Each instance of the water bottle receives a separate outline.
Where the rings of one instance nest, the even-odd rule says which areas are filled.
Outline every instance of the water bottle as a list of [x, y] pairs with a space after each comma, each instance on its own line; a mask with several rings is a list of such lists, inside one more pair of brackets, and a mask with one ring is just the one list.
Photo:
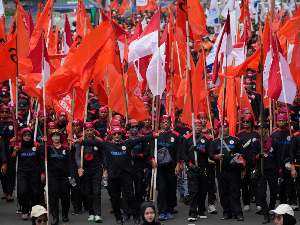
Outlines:
[[69, 181], [73, 187], [76, 186], [76, 182], [73, 182], [73, 178], [72, 180], [71, 177], [68, 177]]
[[108, 184], [107, 180], [104, 180], [106, 176], [104, 174], [103, 177], [104, 178], [103, 181], [103, 185], [106, 187]]

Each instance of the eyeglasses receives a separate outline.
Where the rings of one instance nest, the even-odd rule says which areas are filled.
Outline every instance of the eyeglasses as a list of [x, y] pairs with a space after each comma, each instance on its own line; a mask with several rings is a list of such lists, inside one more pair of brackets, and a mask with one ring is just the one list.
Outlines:
[[7, 113], [8, 115], [8, 111], [3, 111], [0, 113]]
[[282, 215], [274, 215], [276, 214], [272, 215], [272, 216], [274, 220], [278, 220], [278, 221], [282, 219]]
[[249, 123], [251, 121], [242, 121], [242, 123]]
[[171, 123], [171, 121], [165, 120], [163, 120], [162, 123]]
[[45, 218], [43, 219], [39, 219], [35, 221], [39, 224], [43, 223], [47, 223], [48, 219], [49, 218]]
[[135, 126], [131, 126], [131, 128], [138, 128], [138, 125], [133, 125]]
[[121, 132], [117, 132], [112, 134], [113, 136], [120, 135], [121, 135]]

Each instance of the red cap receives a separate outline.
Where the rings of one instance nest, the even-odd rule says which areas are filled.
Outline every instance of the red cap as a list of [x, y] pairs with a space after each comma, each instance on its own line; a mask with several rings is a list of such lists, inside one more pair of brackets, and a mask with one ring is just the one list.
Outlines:
[[116, 115], [112, 118], [118, 120], [121, 122], [122, 121], [122, 117], [120, 115]]
[[207, 79], [208, 78], [213, 76], [213, 73], [208, 73], [207, 75]]
[[248, 84], [247, 85], [249, 84], [252, 85], [252, 80], [250, 79], [246, 79], [244, 82], [244, 84]]
[[130, 122], [131, 126], [138, 125], [138, 122], [135, 120], [134, 119], [130, 120]]
[[32, 135], [32, 130], [29, 128], [23, 128], [20, 132], [20, 136], [22, 136], [24, 132], [28, 132], [27, 131], [31, 133]]
[[282, 119], [288, 121], [287, 115], [285, 114], [280, 114], [277, 116], [277, 120], [281, 120]]
[[[286, 114], [287, 112], [286, 107], [285, 107], [280, 110], [280, 114]], [[288, 112], [294, 115], [296, 113], [294, 112], [289, 109], [288, 108]]]
[[143, 96], [142, 98], [143, 102], [149, 102], [150, 100], [151, 99], [147, 96]]
[[19, 84], [17, 85], [19, 89], [22, 89], [23, 85], [21, 84]]
[[215, 92], [215, 89], [213, 88], [209, 90], [209, 94], [211, 94]]
[[57, 129], [53, 129], [47, 136], [47, 143], [46, 141], [47, 146], [52, 145], [53, 143], [51, 136], [52, 134], [56, 133], [60, 134], [61, 140], [62, 145], [66, 147], [68, 147], [68, 141], [64, 134], [63, 134]]
[[[42, 115], [44, 115], [44, 110], [40, 110], [38, 113], [38, 117]], [[48, 113], [46, 111], [46, 117], [48, 117]]]
[[202, 121], [199, 119], [195, 119], [194, 122], [195, 125], [202, 125]]
[[254, 124], [254, 119], [252, 115], [246, 115], [241, 119], [247, 121], [248, 119], [251, 123], [253, 127]]
[[6, 86], [4, 86], [1, 88], [1, 92], [8, 92], [9, 90], [10, 89]]
[[197, 119], [206, 118], [207, 120], [207, 114], [204, 112], [199, 112], [197, 116]]
[[[11, 105], [12, 101], [11, 100], [8, 104], [9, 107], [11, 107]], [[14, 102], [13, 100], [14, 106], [16, 106], [15, 100]]]
[[164, 115], [160, 118], [160, 122], [165, 121], [163, 120], [171, 121], [171, 116], [167, 115]]
[[120, 132], [122, 135], [122, 128], [118, 127], [114, 127], [111, 131], [111, 133], [110, 131], [111, 135], [115, 133], [116, 133]]
[[241, 114], [243, 114], [248, 110], [252, 111], [251, 110], [251, 109], [247, 107], [245, 109], [244, 107], [241, 111]]
[[82, 128], [83, 127], [83, 123], [82, 120], [78, 119], [77, 119], [73, 120], [72, 126], [73, 125], [77, 125], [81, 127]]
[[146, 106], [150, 107], [150, 106], [149, 102], [143, 102], [143, 104], [146, 108]]
[[103, 111], [107, 113], [108, 112], [107, 107], [103, 106], [99, 108], [99, 112], [103, 112]]
[[93, 123], [91, 122], [87, 122], [85, 123], [84, 124], [84, 128], [85, 130], [90, 129], [95, 129], [95, 127]]
[[57, 129], [58, 127], [57, 128], [57, 123], [55, 122], [49, 122], [47, 126], [47, 129], [53, 128]]
[[112, 126], [116, 125], [121, 126], [120, 121], [116, 119], [112, 119], [110, 123], [110, 126]]
[[57, 119], [58, 118], [61, 116], [69, 117], [68, 116], [68, 115], [66, 111], [59, 111], [57, 115]]
[[[223, 122], [221, 121], [220, 120], [217, 126], [217, 129], [220, 129], [222, 126]], [[225, 120], [224, 123], [224, 127], [230, 126], [229, 125], [229, 124], [227, 120]]]
[[9, 106], [3, 105], [0, 110], [1, 113], [3, 110], [8, 110], [6, 111], [10, 112], [10, 110]]

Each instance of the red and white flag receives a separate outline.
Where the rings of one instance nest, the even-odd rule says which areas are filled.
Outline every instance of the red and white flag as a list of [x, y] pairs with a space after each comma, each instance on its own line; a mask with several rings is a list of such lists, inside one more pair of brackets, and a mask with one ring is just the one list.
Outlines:
[[[280, 48], [279, 41], [276, 45], [276, 41], [272, 36], [272, 32], [270, 27], [268, 36], [267, 47], [267, 54], [264, 65], [263, 78], [263, 85], [266, 91], [266, 96], [281, 102], [285, 102], [289, 104], [292, 104], [297, 91], [297, 87], [295, 83], [291, 74], [289, 66], [282, 54], [282, 50]], [[281, 77], [282, 70], [284, 72]], [[284, 96], [286, 94], [286, 102]], [[281, 72], [280, 70], [280, 63], [281, 64]], [[283, 77], [283, 82], [281, 81]], [[282, 87], [284, 83], [284, 88]], [[285, 93], [283, 92], [285, 88]]]
[[[35, 87], [38, 88], [42, 89], [43, 87], [43, 81], [44, 83], [45, 84], [50, 77], [50, 63], [46, 46], [46, 44], [44, 41], [44, 45], [41, 53], [42, 53], [40, 57], [41, 57], [42, 63], [42, 79], [40, 83]], [[44, 81], [43, 80], [44, 78]]]
[[64, 50], [64, 54], [68, 54], [69, 51], [73, 43], [73, 41], [70, 27], [68, 19], [67, 14], [65, 14], [65, 20], [64, 37], [64, 46], [63, 44]]
[[153, 16], [150, 21], [149, 23], [142, 33], [139, 38], [131, 42], [129, 49], [128, 60], [129, 62], [133, 62], [143, 57], [154, 54], [157, 50], [158, 46], [158, 36], [160, 27], [160, 21], [159, 14], [160, 16], [159, 9]]
[[217, 83], [218, 77], [218, 55], [222, 53], [223, 53], [228, 56], [229, 56], [232, 51], [232, 41], [230, 29], [230, 17], [229, 12], [227, 16], [227, 17], [220, 40], [217, 50], [216, 54], [213, 68], [213, 72], [212, 83], [215, 84]]

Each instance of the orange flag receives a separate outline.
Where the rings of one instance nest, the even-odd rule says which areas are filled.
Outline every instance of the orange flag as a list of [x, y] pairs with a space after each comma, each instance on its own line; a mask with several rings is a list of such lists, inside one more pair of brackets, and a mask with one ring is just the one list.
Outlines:
[[119, 5], [117, 0], [113, 0], [115, 1], [111, 2], [111, 8], [114, 10], [118, 10], [119, 9]]
[[86, 36], [68, 62], [67, 62], [54, 73], [51, 76], [46, 84], [46, 88], [53, 97], [58, 100], [67, 93], [75, 86], [80, 86], [82, 90], [87, 91], [88, 87], [93, 75], [93, 71], [102, 66], [103, 66], [103, 62], [99, 63], [102, 65], [95, 65], [99, 54], [105, 55], [102, 49], [106, 43], [113, 35], [113, 30], [110, 21], [105, 21], [98, 26], [87, 35]]
[[3, 48], [6, 43], [7, 37], [6, 38], [5, 25], [4, 23], [5, 19], [3, 15], [0, 19], [0, 51]]
[[300, 26], [300, 7], [298, 7], [298, 8], [295, 12], [293, 16], [290, 20], [286, 22], [284, 26], [280, 29], [278, 34], [279, 36], [284, 35], [287, 39], [290, 42], [288, 43], [294, 44], [296, 40], [297, 38], [298, 40], [298, 32], [297, 25], [296, 21], [298, 21], [298, 26]]
[[280, 11], [276, 16], [272, 24], [273, 30], [275, 32], [276, 32], [280, 29], [282, 22], [283, 10], [284, 8], [282, 7]]
[[294, 80], [298, 87], [300, 86], [300, 79], [299, 75], [300, 67], [300, 62], [299, 58], [300, 54], [300, 43], [296, 43], [298, 44], [294, 44], [291, 60], [290, 66], [290, 70]]
[[77, 36], [79, 32], [82, 27], [84, 27], [85, 23], [85, 17], [87, 22], [87, 26], [86, 30], [92, 30], [93, 28], [91, 23], [88, 17], [83, 3], [82, 0], [78, 0], [77, 12], [77, 16], [76, 31]]
[[239, 22], [244, 24], [244, 31], [243, 35], [241, 39], [244, 41], [246, 40], [247, 41], [251, 38], [252, 34], [251, 33], [251, 22], [249, 8], [248, 0], [242, 0], [241, 3], [240, 7], [241, 9], [241, 15], [239, 19]]
[[119, 11], [119, 12], [121, 16], [125, 13], [126, 9], [127, 11], [130, 4], [130, 0], [124, 0], [121, 5]]
[[[36, 46], [39, 40], [41, 33], [41, 28], [42, 28], [44, 32], [45, 42], [46, 42], [48, 37], [49, 23], [52, 17], [54, 0], [49, 0], [48, 1], [45, 7], [38, 20], [34, 30], [31, 37], [29, 44], [30, 52]], [[50, 25], [50, 29], [52, 29], [51, 24]]]
[[17, 61], [16, 52], [16, 36], [14, 36], [0, 51], [0, 72], [1, 70], [0, 82], [2, 82], [13, 78], [16, 74], [16, 65]]
[[36, 25], [41, 15], [41, 7], [44, 5], [40, 3], [38, 5], [38, 11], [36, 19]]

